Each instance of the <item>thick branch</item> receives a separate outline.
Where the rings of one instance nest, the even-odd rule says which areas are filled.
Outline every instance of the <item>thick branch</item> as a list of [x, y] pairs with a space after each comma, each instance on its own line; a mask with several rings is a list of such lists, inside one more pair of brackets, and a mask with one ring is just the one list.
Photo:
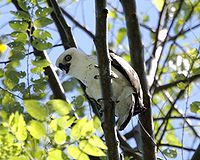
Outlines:
[[197, 149], [196, 148], [194, 155], [193, 155], [191, 160], [199, 160], [200, 154], [200, 143]]
[[[148, 108], [146, 112], [144, 114], [140, 115], [140, 120], [145, 129], [149, 134], [151, 137], [155, 137], [153, 135], [153, 121], [151, 113], [150, 102], [150, 98], [148, 94], [148, 88], [145, 69], [144, 68], [143, 47], [141, 40], [140, 30], [139, 28], [139, 24], [136, 13], [136, 5], [134, 0], [121, 0], [126, 20], [127, 31], [131, 58], [132, 63], [134, 68], [138, 74], [140, 79], [143, 91], [144, 99], [144, 104], [146, 108]], [[148, 159], [154, 160], [156, 159], [155, 150], [155, 146], [154, 144], [147, 134], [141, 129], [143, 155], [143, 159], [146, 160], [150, 160]]]
[[114, 103], [111, 98], [112, 94], [111, 87], [111, 64], [109, 60], [108, 48], [107, 35], [107, 9], [105, 9], [106, 5], [106, 1], [104, 0], [97, 0], [95, 1], [96, 7], [96, 33], [94, 41], [96, 46], [97, 52], [99, 69], [101, 86], [102, 92], [104, 111], [104, 118], [103, 127], [107, 148], [108, 146], [108, 159], [111, 160], [118, 160], [120, 159], [118, 149], [118, 144], [116, 135], [115, 124], [115, 112]]
[[63, 36], [65, 36], [64, 38], [61, 34], [62, 41], [65, 43], [63, 43], [65, 47], [65, 49], [67, 49], [71, 47], [76, 47], [76, 45], [71, 31], [71, 27], [68, 26], [63, 16], [59, 6], [58, 7], [58, 2], [57, 4], [56, 0], [48, 0], [48, 4], [52, 7], [53, 7], [55, 15], [53, 13], [52, 15], [52, 19], [53, 17], [56, 23], [57, 28], [61, 30], [59, 31], [63, 31], [58, 33], [65, 35]]

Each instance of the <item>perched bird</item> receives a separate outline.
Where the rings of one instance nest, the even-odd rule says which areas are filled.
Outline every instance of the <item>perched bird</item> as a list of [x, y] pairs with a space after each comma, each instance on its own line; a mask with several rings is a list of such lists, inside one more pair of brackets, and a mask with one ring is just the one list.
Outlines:
[[[117, 124], [119, 130], [123, 130], [127, 125], [130, 121], [131, 117], [145, 110], [143, 103], [143, 95], [141, 87], [139, 78], [137, 74], [131, 66], [122, 58], [118, 56], [112, 52], [110, 52], [111, 64], [111, 77], [112, 77], [111, 81], [113, 94], [111, 98], [115, 103], [115, 115], [118, 117]], [[85, 91], [88, 97], [92, 99], [101, 107], [101, 102], [102, 98], [98, 66], [97, 57], [93, 55], [87, 55], [79, 50], [75, 48], [70, 48], [63, 53], [59, 56], [56, 62], [56, 66], [69, 75], [79, 80], [84, 84], [86, 89]]]

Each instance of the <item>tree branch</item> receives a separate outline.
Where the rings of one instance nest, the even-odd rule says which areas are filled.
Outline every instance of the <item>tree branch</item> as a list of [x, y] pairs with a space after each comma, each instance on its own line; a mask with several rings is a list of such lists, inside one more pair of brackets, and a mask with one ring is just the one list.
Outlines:
[[61, 9], [62, 11], [65, 16], [70, 19], [73, 23], [87, 34], [90, 38], [94, 39], [94, 34], [87, 29], [87, 28], [82, 25], [77, 21], [75, 20], [73, 16], [72, 16], [66, 11], [62, 8]]
[[97, 51], [99, 70], [101, 86], [103, 100], [104, 114], [104, 118], [103, 127], [107, 148], [108, 146], [108, 152], [107, 150], [108, 158], [110, 160], [119, 160], [120, 158], [119, 154], [117, 138], [115, 126], [115, 110], [114, 103], [111, 98], [112, 94], [111, 87], [111, 64], [109, 60], [108, 48], [107, 35], [107, 14], [108, 12], [106, 8], [106, 0], [95, 0], [96, 20], [96, 34], [94, 40]]
[[180, 116], [171, 116], [169, 117], [162, 117], [154, 118], [154, 121], [165, 120], [167, 119], [165, 118], [170, 119], [189, 119], [200, 120], [200, 117], [194, 116], [188, 116], [184, 117]]
[[200, 74], [198, 74], [191, 76], [191, 77], [180, 80], [174, 81], [170, 83], [163, 85], [159, 85], [161, 86], [156, 87], [153, 94], [157, 93], [161, 91], [166, 90], [173, 87], [177, 86], [177, 84], [181, 82], [186, 83], [190, 83], [200, 78]]
[[161, 146], [165, 146], [177, 148], [182, 149], [189, 151], [195, 151], [195, 149], [184, 147], [176, 145], [170, 144], [169, 144], [162, 143], [158, 145]]
[[[135, 69], [139, 76], [141, 83], [143, 91], [144, 99], [144, 104], [146, 108], [148, 108], [146, 112], [145, 113], [140, 115], [140, 120], [145, 129], [152, 138], [154, 137], [153, 134], [153, 121], [151, 113], [149, 92], [148, 86], [147, 84], [146, 73], [144, 68], [143, 47], [141, 40], [140, 30], [139, 28], [139, 24], [136, 13], [136, 4], [134, 0], [121, 0], [122, 5], [126, 20], [127, 32], [130, 51], [131, 61], [133, 65], [134, 70]], [[155, 160], [156, 158], [155, 150], [155, 146], [154, 144], [147, 134], [141, 129], [140, 128], [142, 141], [143, 157], [144, 160], [150, 160], [148, 159]]]
[[193, 155], [191, 160], [199, 160], [200, 154], [200, 143], [199, 145], [195, 151], [195, 153]]

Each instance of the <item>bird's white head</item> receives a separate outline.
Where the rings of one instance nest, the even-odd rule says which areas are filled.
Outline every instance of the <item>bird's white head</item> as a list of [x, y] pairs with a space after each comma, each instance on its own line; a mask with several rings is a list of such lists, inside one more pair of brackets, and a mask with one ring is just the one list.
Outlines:
[[61, 54], [58, 58], [56, 62], [56, 66], [60, 69], [64, 71], [68, 74], [72, 76], [75, 76], [73, 75], [77, 70], [77, 68], [79, 68], [82, 60], [86, 57], [86, 55], [76, 48], [73, 47], [73, 48], [68, 49]]

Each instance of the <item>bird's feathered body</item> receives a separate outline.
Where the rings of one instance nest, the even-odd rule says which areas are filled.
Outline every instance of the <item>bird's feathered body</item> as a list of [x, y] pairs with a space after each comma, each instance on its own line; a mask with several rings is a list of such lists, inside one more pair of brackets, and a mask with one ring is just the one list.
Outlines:
[[[111, 74], [112, 78], [111, 81], [113, 94], [112, 99], [115, 103], [115, 113], [118, 118], [118, 122], [117, 123], [120, 130], [124, 129], [130, 120], [132, 116], [142, 111], [143, 109], [142, 96], [142, 92], [140, 84], [139, 79], [136, 73], [128, 63], [120, 57], [112, 53], [111, 54], [111, 65], [112, 63]], [[56, 64], [60, 69], [65, 70], [67, 74], [80, 80], [86, 87], [86, 92], [88, 96], [92, 98], [101, 105], [99, 101], [102, 97], [101, 90], [99, 74], [99, 70], [97, 64], [97, 57], [92, 55], [87, 55], [83, 53], [75, 48], [70, 48], [63, 53], [57, 60]], [[71, 56], [71, 58], [66, 58], [66, 56]]]

